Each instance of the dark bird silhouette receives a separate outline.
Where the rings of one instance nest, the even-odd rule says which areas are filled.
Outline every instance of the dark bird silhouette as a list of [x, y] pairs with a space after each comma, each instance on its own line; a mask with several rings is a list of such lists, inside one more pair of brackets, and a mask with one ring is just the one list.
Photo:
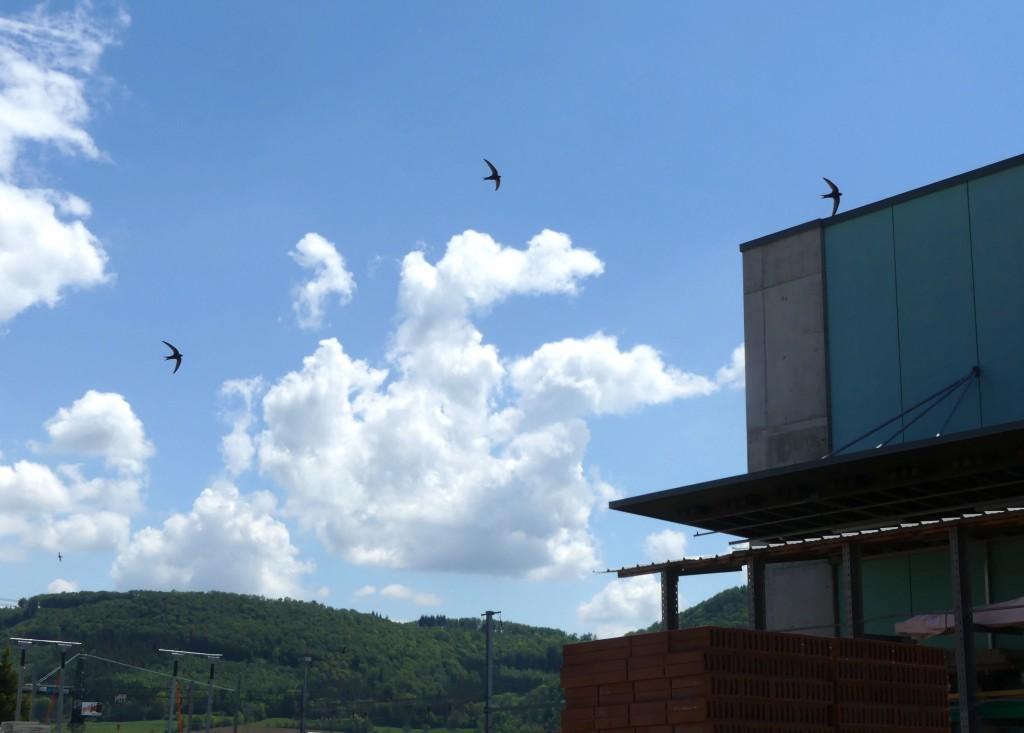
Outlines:
[[485, 180], [493, 180], [495, 183], [495, 190], [497, 190], [500, 186], [501, 177], [497, 169], [491, 162], [484, 158], [485, 163], [487, 164], [491, 171], [491, 175], [482, 179]]
[[58, 556], [58, 558], [59, 562], [62, 562], [62, 555], [59, 551]]
[[835, 183], [828, 179], [823, 177], [823, 180], [832, 188], [830, 193], [821, 195], [822, 198], [829, 198], [833, 199], [833, 206], [832, 217], [836, 214], [840, 201], [841, 193]]
[[168, 342], [161, 341], [171, 349], [173, 353], [171, 355], [165, 356], [165, 360], [176, 360], [176, 365], [172, 373], [172, 374], [177, 372], [181, 365], [182, 355], [177, 348]]

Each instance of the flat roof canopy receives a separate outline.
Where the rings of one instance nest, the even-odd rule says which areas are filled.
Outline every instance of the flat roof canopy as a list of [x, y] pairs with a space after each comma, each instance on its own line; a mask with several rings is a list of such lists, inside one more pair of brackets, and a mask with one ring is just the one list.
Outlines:
[[687, 576], [739, 571], [755, 557], [761, 557], [767, 562], [786, 562], [825, 559], [840, 561], [844, 545], [851, 544], [859, 545], [864, 556], [901, 552], [911, 549], [922, 549], [948, 546], [948, 529], [955, 525], [970, 531], [972, 539], [991, 539], [1024, 535], [1024, 508], [1015, 508], [940, 520], [867, 530], [837, 535], [736, 549], [724, 554], [701, 557], [694, 557], [606, 570], [605, 573], [616, 573], [618, 577], [631, 577], [668, 571]]
[[1024, 422], [1016, 422], [721, 479], [609, 502], [609, 508], [731, 535], [754, 541], [781, 542], [914, 522], [928, 521], [1014, 506], [1024, 506]]

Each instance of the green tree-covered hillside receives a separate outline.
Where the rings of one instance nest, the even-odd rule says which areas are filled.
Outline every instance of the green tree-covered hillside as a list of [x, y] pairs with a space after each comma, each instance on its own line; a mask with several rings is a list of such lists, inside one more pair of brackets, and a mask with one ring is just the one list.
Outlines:
[[[748, 611], [746, 586], [738, 586], [721, 592], [679, 613], [679, 628], [690, 628], [704, 626], [717, 626], [735, 628], [744, 628], [748, 626]], [[659, 620], [641, 632], [659, 631], [663, 626]]]
[[[84, 685], [86, 699], [108, 703], [106, 719], [159, 719], [167, 716], [169, 687], [167, 678], [95, 659], [99, 657], [166, 674], [172, 659], [157, 648], [177, 649], [224, 654], [216, 666], [215, 683], [231, 688], [241, 674], [240, 706], [245, 720], [298, 716], [303, 656], [311, 656], [308, 715], [311, 720], [330, 721], [332, 729], [366, 731], [370, 726], [475, 728], [480, 724], [485, 676], [485, 635], [479, 618], [456, 619], [426, 615], [415, 622], [397, 623], [377, 615], [330, 608], [315, 602], [277, 600], [227, 593], [133, 591], [125, 593], [85, 592], [38, 596], [22, 601], [16, 609], [0, 609], [0, 625], [8, 636], [80, 641], [91, 659], [68, 666], [67, 683]], [[496, 732], [557, 730], [560, 693], [558, 678], [564, 645], [587, 637], [505, 621], [494, 638], [496, 707], [507, 708], [494, 716]], [[743, 589], [731, 589], [681, 613], [682, 625], [743, 625], [746, 611]], [[208, 664], [200, 659], [183, 658], [180, 673], [186, 691], [188, 679], [196, 681], [195, 709], [198, 717], [205, 711]], [[36, 679], [58, 663], [53, 647], [32, 647], [28, 660]], [[214, 713], [223, 717], [234, 710], [233, 694], [220, 690], [214, 697]], [[124, 702], [112, 704], [122, 694]]]

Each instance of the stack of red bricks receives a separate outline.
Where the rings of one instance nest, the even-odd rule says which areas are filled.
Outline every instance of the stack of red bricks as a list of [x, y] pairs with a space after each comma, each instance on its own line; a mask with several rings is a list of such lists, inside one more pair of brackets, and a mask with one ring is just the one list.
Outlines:
[[[565, 645], [561, 678], [566, 700], [561, 733], [883, 733], [948, 731], [944, 656], [941, 650], [865, 641], [713, 627], [705, 627]], [[891, 689], [903, 681], [910, 693]]]
[[942, 649], [906, 644], [896, 644], [859, 639], [838, 638], [832, 640], [835, 663], [835, 720], [840, 733], [879, 733], [891, 731], [895, 733], [949, 733], [948, 703], [948, 679], [945, 653]]

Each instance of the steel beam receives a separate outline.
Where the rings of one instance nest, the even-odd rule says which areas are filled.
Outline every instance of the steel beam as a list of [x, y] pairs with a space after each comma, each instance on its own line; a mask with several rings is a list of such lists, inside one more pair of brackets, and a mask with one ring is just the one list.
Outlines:
[[661, 575], [661, 604], [663, 629], [668, 630], [675, 630], [679, 628], [678, 617], [679, 612], [678, 601], [678, 588], [679, 572], [672, 570], [662, 570]]
[[859, 543], [846, 543], [842, 545], [843, 599], [846, 621], [847, 635], [855, 638], [864, 636], [863, 606], [861, 566], [861, 547]]
[[749, 559], [747, 566], [747, 582], [749, 623], [751, 628], [757, 630], [766, 630], [765, 562], [763, 558], [755, 556]]
[[973, 607], [970, 584], [970, 571], [968, 545], [968, 532], [960, 526], [954, 526], [949, 529], [949, 551], [951, 566], [951, 581], [954, 611], [956, 664], [960, 728], [961, 733], [977, 733], [980, 729], [976, 707], [977, 697], [977, 681], [975, 661]]

